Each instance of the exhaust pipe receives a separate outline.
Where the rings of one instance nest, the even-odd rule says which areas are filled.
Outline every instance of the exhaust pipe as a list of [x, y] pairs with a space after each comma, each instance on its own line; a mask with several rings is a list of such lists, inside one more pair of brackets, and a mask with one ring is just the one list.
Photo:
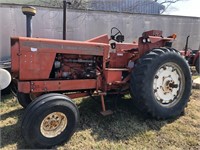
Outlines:
[[23, 14], [26, 15], [26, 36], [28, 37], [32, 37], [32, 16], [35, 16], [36, 12], [36, 8], [31, 6], [23, 6], [22, 9]]
[[66, 0], [63, 0], [63, 40], [66, 40], [66, 10], [67, 4]]
[[[23, 6], [22, 9], [23, 14], [26, 15], [26, 36], [28, 37], [32, 37], [32, 17], [35, 16], [36, 12], [36, 8], [31, 6]], [[63, 40], [66, 40], [66, 11], [67, 5], [71, 5], [71, 2], [66, 1], [68, 0], [63, 0]]]
[[63, 0], [63, 40], [66, 40], [66, 11], [67, 5], [71, 5], [71, 2], [67, 2], [66, 0]]
[[185, 57], [187, 61], [188, 59], [187, 53], [188, 49], [188, 44], [190, 35], [188, 35], [186, 39], [186, 44], [184, 49], [185, 51]]

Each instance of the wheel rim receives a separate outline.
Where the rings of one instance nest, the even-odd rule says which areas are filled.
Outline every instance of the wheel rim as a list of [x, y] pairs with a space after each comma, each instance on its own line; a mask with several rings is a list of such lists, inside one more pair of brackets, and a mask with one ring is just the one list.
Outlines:
[[177, 64], [173, 63], [166, 63], [160, 67], [154, 77], [153, 86], [153, 91], [157, 102], [161, 105], [165, 107], [171, 107], [178, 103], [182, 96], [184, 90], [185, 84], [184, 75], [181, 69]]
[[60, 112], [54, 112], [50, 114], [45, 117], [42, 122], [40, 128], [40, 132], [41, 130], [42, 135], [48, 138], [52, 138], [57, 136], [61, 134], [65, 129], [67, 125], [67, 119], [66, 115]]

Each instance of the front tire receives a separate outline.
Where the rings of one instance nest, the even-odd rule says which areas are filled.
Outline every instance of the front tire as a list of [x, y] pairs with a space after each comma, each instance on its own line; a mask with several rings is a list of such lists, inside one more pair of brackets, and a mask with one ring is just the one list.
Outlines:
[[136, 105], [143, 112], [147, 113], [158, 119], [166, 119], [178, 116], [182, 113], [184, 109], [187, 104], [191, 91], [191, 76], [189, 67], [185, 60], [180, 56], [176, 50], [169, 48], [158, 48], [152, 50], [148, 53], [139, 59], [131, 75], [131, 83], [130, 87], [131, 91], [131, 94]]
[[79, 113], [78, 109], [74, 103], [66, 96], [61, 94], [45, 94], [39, 97], [28, 106], [25, 112], [25, 115], [23, 119], [21, 128], [22, 132], [22, 134], [25, 140], [31, 147], [36, 148], [51, 148], [51, 147], [62, 143], [70, 139], [71, 135], [72, 136], [76, 129], [79, 121]]
[[24, 108], [26, 108], [32, 101], [30, 94], [23, 93], [21, 92], [17, 92], [17, 99], [20, 105]]

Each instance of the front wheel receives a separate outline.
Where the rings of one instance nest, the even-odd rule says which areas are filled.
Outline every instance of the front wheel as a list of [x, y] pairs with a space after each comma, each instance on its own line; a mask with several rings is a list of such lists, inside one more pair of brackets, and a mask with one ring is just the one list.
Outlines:
[[191, 76], [189, 67], [185, 60], [180, 56], [176, 50], [168, 48], [158, 48], [152, 50], [141, 58], [140, 58], [133, 71], [131, 77], [131, 94], [135, 103], [142, 111], [150, 114], [154, 117], [158, 119], [165, 119], [175, 117], [182, 113], [188, 101], [191, 91]]
[[37, 97], [43, 93], [34, 93], [36, 94], [31, 93], [27, 94], [28, 93], [17, 92], [16, 97], [17, 95], [17, 99], [20, 105], [24, 108], [26, 108], [32, 101], [36, 99], [36, 97]]
[[17, 92], [16, 97], [17, 95], [17, 99], [20, 105], [24, 108], [26, 108], [32, 101], [31, 95], [29, 94], [24, 93], [20, 92]]
[[63, 142], [68, 140], [72, 136], [76, 129], [77, 125], [79, 121], [79, 112], [76, 106], [67, 96], [60, 94], [56, 94], [52, 93], [54, 94], [45, 94], [39, 97], [28, 106], [25, 112], [25, 115], [23, 119], [21, 128], [22, 132], [22, 134], [25, 140], [31, 147], [36, 148], [50, 148], [53, 146], [63, 143]]

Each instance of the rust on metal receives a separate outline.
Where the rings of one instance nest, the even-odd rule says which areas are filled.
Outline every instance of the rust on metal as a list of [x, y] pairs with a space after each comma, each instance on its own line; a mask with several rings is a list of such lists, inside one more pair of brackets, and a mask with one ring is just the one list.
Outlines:
[[18, 82], [18, 91], [21, 92], [26, 93], [30, 93], [31, 91], [31, 87], [30, 82]]
[[96, 82], [98, 82], [94, 79], [87, 79], [83, 80], [58, 80], [50, 81], [52, 80], [46, 81], [31, 81], [32, 89], [31, 87], [32, 92], [42, 92], [59, 91], [67, 91], [78, 90], [95, 89], [96, 87]]
[[[80, 41], [60, 40], [39, 38], [17, 37], [11, 38], [11, 47], [12, 67], [13, 77], [15, 77], [18, 82], [18, 88], [19, 92], [37, 94], [35, 93], [58, 92], [64, 92], [71, 98], [76, 98], [90, 95], [89, 90], [96, 93], [101, 96], [102, 112], [103, 115], [107, 115], [113, 112], [106, 110], [104, 99], [104, 94], [113, 90], [125, 90], [129, 89], [130, 73], [134, 69], [135, 61], [147, 52], [154, 48], [165, 46], [166, 42], [174, 40], [170, 36], [166, 38], [162, 38], [162, 31], [152, 30], [143, 33], [142, 37], [139, 38], [138, 42], [126, 43], [116, 42], [115, 37], [109, 38], [107, 34], [101, 35], [86, 41]], [[115, 40], [115, 43], [110, 44], [111, 40]], [[124, 35], [120, 35], [121, 39]]]

